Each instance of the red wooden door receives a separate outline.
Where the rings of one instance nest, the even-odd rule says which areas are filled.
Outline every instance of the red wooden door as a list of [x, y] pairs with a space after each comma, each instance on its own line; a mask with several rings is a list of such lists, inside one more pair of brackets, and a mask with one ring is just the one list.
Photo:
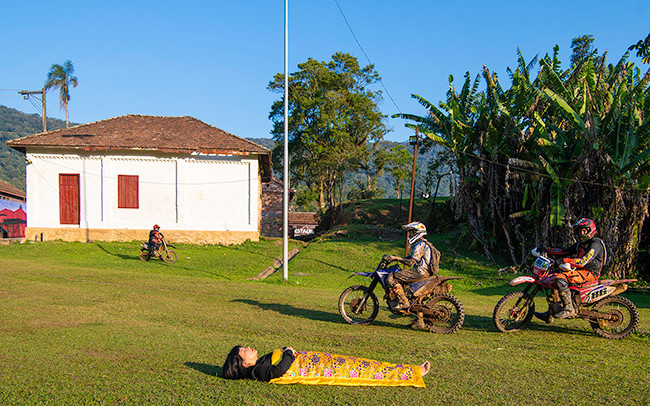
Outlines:
[[59, 197], [60, 219], [60, 224], [79, 224], [80, 220], [80, 202], [79, 179], [79, 174], [59, 174]]

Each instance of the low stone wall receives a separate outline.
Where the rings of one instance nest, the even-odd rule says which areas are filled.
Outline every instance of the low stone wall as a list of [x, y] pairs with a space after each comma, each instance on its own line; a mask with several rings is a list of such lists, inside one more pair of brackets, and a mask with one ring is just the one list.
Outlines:
[[[99, 241], [132, 241], [136, 240], [147, 241], [150, 230], [104, 229], [60, 228], [45, 228], [27, 227], [25, 231], [25, 239], [33, 241], [50, 241], [54, 240], [86, 242]], [[161, 230], [161, 231], [168, 242], [173, 243], [202, 244], [215, 244], [226, 245], [239, 244], [248, 240], [255, 241], [259, 241], [259, 232], [219, 231], [173, 230]]]

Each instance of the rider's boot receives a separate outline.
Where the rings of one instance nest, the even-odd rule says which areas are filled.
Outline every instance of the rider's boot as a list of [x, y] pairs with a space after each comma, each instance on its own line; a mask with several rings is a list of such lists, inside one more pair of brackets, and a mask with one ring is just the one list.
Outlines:
[[562, 279], [556, 279], [556, 285], [559, 291], [561, 300], [564, 306], [563, 310], [553, 316], [556, 318], [563, 319], [575, 316], [575, 309], [574, 309], [570, 290], [569, 289], [567, 280]]
[[545, 312], [534, 312], [534, 315], [541, 320], [548, 324], [549, 324], [553, 323], [554, 319], [554, 317], [551, 313], [550, 309]]
[[422, 312], [418, 312], [417, 315], [416, 320], [411, 324], [411, 328], [417, 330], [426, 330], [427, 326], [425, 325]]
[[396, 310], [403, 310], [408, 308], [410, 304], [408, 298], [407, 298], [402, 286], [398, 283], [396, 283], [393, 287], [393, 291], [395, 294], [399, 302], [394, 308]]

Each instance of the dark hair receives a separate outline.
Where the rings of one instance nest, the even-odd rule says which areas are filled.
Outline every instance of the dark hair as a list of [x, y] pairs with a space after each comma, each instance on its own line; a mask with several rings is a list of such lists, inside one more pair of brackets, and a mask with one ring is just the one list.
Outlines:
[[222, 368], [222, 374], [223, 378], [228, 379], [248, 379], [251, 377], [252, 367], [244, 367], [242, 358], [239, 354], [239, 350], [243, 347], [238, 345], [232, 348], [226, 359]]

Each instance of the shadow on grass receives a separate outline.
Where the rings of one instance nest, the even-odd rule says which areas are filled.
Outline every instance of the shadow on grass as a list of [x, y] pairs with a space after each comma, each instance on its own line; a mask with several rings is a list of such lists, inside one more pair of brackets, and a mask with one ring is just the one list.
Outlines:
[[[340, 324], [347, 324], [338, 313], [333, 313], [316, 310], [299, 308], [287, 304], [271, 303], [263, 303], [256, 300], [246, 299], [236, 299], [231, 302], [237, 302], [259, 307], [261, 309], [274, 311], [286, 315], [299, 317], [316, 321], [322, 321]], [[376, 326], [380, 326], [396, 328], [408, 328], [407, 326], [375, 320], [371, 324]], [[404, 316], [394, 316], [397, 317], [406, 317]]]
[[[583, 326], [578, 325], [575, 321], [572, 325], [565, 324], [561, 321], [556, 321], [552, 324], [547, 324], [535, 318], [521, 331], [529, 330], [542, 333], [547, 332], [552, 332], [558, 334], [576, 335], [585, 336], [596, 336], [589, 327], [589, 323], [585, 321]], [[516, 334], [519, 332], [503, 333], [497, 329], [491, 317], [472, 315], [466, 314], [465, 321], [462, 327], [463, 330], [492, 332], [498, 334]]]
[[217, 366], [209, 364], [193, 362], [185, 362], [184, 365], [204, 374], [211, 376], [220, 377], [221, 375], [222, 367]]
[[282, 314], [304, 318], [317, 321], [323, 321], [339, 323], [345, 323], [338, 314], [309, 309], [298, 308], [287, 304], [271, 303], [263, 303], [257, 300], [245, 299], [236, 299], [232, 301], [259, 307], [261, 309], [274, 311]]
[[112, 252], [105, 248], [102, 244], [96, 243], [95, 244], [96, 246], [108, 254], [122, 259], [135, 260], [140, 260], [139, 256], [140, 248], [141, 247], [134, 248], [134, 250], [136, 250], [138, 254], [134, 255], [129, 255], [121, 254], [114, 252]]
[[475, 331], [498, 331], [494, 325], [491, 317], [481, 316], [466, 314], [464, 323], [461, 329], [465, 329]]

